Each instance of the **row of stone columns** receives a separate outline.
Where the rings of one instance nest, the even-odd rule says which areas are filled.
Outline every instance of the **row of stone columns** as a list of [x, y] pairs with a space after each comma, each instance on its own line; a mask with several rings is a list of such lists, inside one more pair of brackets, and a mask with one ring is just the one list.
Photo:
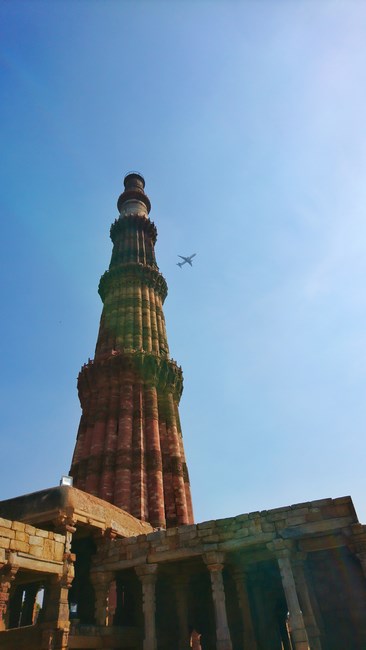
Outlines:
[[[319, 633], [314, 616], [303, 570], [299, 562], [296, 569], [296, 580], [288, 549], [278, 548], [276, 554], [283, 587], [289, 612], [289, 626], [293, 650], [321, 650]], [[216, 628], [216, 650], [232, 650], [232, 644], [227, 616], [224, 583], [223, 578], [224, 554], [219, 552], [212, 552], [202, 556], [209, 571], [210, 576]], [[144, 650], [156, 650], [155, 605], [155, 586], [158, 568], [158, 564], [148, 564], [135, 568], [142, 585], [143, 599], [143, 609], [145, 625]], [[238, 567], [234, 572], [243, 623], [244, 635], [243, 641], [245, 650], [257, 650], [257, 645], [246, 583], [246, 572]], [[188, 579], [186, 575], [175, 579], [177, 598], [177, 610], [180, 632], [179, 650], [188, 650], [190, 641], [187, 624], [188, 618]], [[302, 605], [304, 611], [301, 610], [297, 590], [301, 591]], [[306, 627], [304, 618], [308, 619]], [[311, 645], [309, 640], [311, 634]]]
[[[288, 611], [288, 629], [291, 640], [283, 646], [293, 650], [321, 650], [320, 632], [317, 623], [317, 619], [313, 610], [314, 602], [309, 593], [304, 567], [306, 555], [294, 550], [290, 544], [280, 539], [268, 544], [268, 549], [277, 560]], [[232, 646], [226, 608], [226, 601], [223, 577], [224, 561], [224, 552], [213, 551], [205, 554], [203, 558], [210, 575], [212, 598], [215, 617], [217, 650], [232, 650]], [[144, 625], [144, 635], [143, 650], [157, 650], [157, 633], [155, 619], [156, 602], [155, 597], [155, 587], [158, 575], [158, 564], [143, 564], [134, 568], [142, 586]], [[183, 572], [173, 578], [176, 594], [176, 607], [179, 629], [179, 641], [178, 650], [187, 650], [194, 641], [195, 648], [200, 649], [198, 633], [192, 640], [188, 628], [189, 576]], [[248, 574], [246, 569], [238, 566], [233, 571], [243, 623], [243, 650], [258, 650], [259, 646], [256, 637], [247, 587]], [[100, 572], [94, 575], [94, 585], [96, 593], [96, 603], [97, 623], [105, 626], [108, 607], [108, 587], [114, 575]], [[364, 532], [357, 546], [357, 554], [366, 576], [366, 536]], [[261, 592], [261, 598], [266, 596]]]

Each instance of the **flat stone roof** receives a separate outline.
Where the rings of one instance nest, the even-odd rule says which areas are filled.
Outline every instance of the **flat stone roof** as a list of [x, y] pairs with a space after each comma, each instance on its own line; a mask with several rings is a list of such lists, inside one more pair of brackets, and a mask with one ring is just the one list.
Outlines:
[[63, 485], [16, 497], [11, 499], [0, 501], [0, 517], [11, 520], [15, 520], [32, 524], [43, 525], [48, 528], [52, 528], [54, 523], [62, 517], [70, 518], [76, 522], [76, 526], [97, 528], [103, 531], [110, 528], [123, 538], [151, 533], [154, 529], [150, 524], [139, 520], [116, 506], [76, 488]]

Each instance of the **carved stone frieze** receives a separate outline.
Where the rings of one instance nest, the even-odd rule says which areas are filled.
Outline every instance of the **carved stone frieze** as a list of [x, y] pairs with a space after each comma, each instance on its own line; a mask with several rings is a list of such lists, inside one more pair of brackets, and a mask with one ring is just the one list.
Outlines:
[[[85, 364], [80, 371], [78, 379], [78, 388], [81, 405], [83, 409], [88, 406], [90, 397], [98, 393], [99, 399], [103, 388], [107, 389], [114, 381], [119, 385], [126, 381], [126, 372], [132, 371], [135, 377], [147, 384], [155, 385], [159, 390], [172, 392], [175, 399], [179, 402], [183, 389], [183, 377], [182, 370], [175, 361], [160, 357], [150, 353], [123, 350], [117, 351], [107, 358]], [[95, 400], [95, 408], [102, 408]]]
[[121, 236], [123, 237], [124, 233], [131, 227], [137, 230], [144, 231], [151, 239], [155, 245], [157, 238], [157, 230], [155, 224], [149, 219], [145, 217], [137, 215], [129, 215], [122, 218], [117, 218], [111, 226], [110, 231], [110, 236], [113, 243], [116, 243], [117, 239]]
[[164, 302], [168, 292], [167, 284], [161, 273], [154, 267], [133, 262], [131, 263], [124, 263], [105, 272], [101, 277], [98, 289], [99, 294], [104, 304], [108, 293], [116, 289], [119, 283], [123, 283], [129, 285], [139, 284], [153, 289], [158, 292]]

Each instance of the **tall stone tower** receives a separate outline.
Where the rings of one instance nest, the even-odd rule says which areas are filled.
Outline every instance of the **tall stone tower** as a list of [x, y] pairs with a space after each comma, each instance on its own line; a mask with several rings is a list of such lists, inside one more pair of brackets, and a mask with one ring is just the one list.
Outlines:
[[145, 181], [139, 173], [129, 173], [124, 180], [124, 191], [118, 199], [119, 218], [112, 224], [110, 234], [114, 245], [109, 270], [102, 276], [99, 286], [99, 293], [104, 304], [94, 359], [83, 366], [78, 378], [78, 388], [82, 412], [70, 473], [76, 487], [110, 502], [156, 527], [165, 527], [193, 523], [192, 503], [178, 410], [178, 406], [182, 390], [182, 370], [170, 358], [162, 306], [167, 294], [167, 285], [157, 266], [154, 248], [157, 236], [156, 226], [148, 217], [151, 207], [149, 199], [144, 191]]

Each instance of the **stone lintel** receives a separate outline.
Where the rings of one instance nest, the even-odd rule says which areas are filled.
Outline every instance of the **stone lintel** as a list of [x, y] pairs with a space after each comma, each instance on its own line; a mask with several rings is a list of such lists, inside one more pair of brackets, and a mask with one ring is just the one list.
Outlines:
[[346, 545], [346, 541], [344, 535], [341, 533], [332, 534], [305, 538], [298, 540], [297, 545], [298, 543], [299, 550], [303, 551], [306, 553], [314, 551], [331, 549], [334, 548], [338, 548]]
[[249, 548], [258, 544], [265, 544], [268, 542], [272, 541], [275, 537], [274, 533], [260, 533], [258, 534], [250, 535], [248, 537], [224, 541], [219, 546], [220, 550], [226, 552], [243, 548]]
[[305, 536], [312, 535], [333, 530], [335, 531], [349, 527], [354, 521], [351, 516], [344, 516], [346, 517], [333, 518], [312, 522], [287, 527], [280, 531], [280, 535], [285, 539], [301, 538]]
[[222, 570], [225, 560], [225, 553], [218, 551], [208, 551], [201, 557], [207, 566], [209, 570]]
[[34, 571], [38, 571], [42, 573], [47, 573], [59, 575], [63, 574], [63, 568], [64, 564], [63, 561], [45, 561], [37, 557], [37, 558], [33, 556], [19, 553], [15, 555], [14, 561], [16, 565], [19, 569], [24, 569]]
[[136, 573], [140, 579], [144, 579], [145, 578], [154, 576], [155, 577], [157, 576], [158, 564], [156, 563], [144, 563], [146, 564], [141, 564], [135, 568]]

